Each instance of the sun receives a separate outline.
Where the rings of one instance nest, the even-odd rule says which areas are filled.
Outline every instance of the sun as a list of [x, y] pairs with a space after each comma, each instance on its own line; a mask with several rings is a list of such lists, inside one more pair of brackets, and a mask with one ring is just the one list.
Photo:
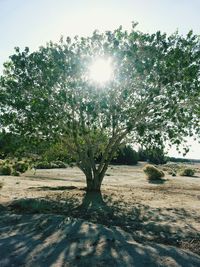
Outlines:
[[103, 59], [105, 58], [97, 58], [95, 59], [94, 59], [89, 68], [89, 79], [92, 81], [102, 85], [108, 82], [112, 79], [113, 73], [112, 61], [111, 58]]

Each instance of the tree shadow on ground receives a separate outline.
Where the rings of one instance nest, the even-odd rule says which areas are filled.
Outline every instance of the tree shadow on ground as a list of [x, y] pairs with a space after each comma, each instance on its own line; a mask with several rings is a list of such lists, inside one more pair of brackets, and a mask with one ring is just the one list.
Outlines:
[[4, 206], [0, 204], [0, 212], [5, 211], [6, 210], [5, 206]]
[[151, 184], [163, 184], [167, 181], [169, 180], [165, 179], [156, 179], [152, 180], [148, 179], [148, 182]]
[[35, 190], [36, 189], [40, 191], [50, 191], [48, 190], [53, 191], [67, 190], [71, 190], [78, 189], [78, 187], [74, 186], [58, 186], [54, 187], [46, 186], [43, 186], [39, 187], [29, 187], [28, 189], [32, 190], [31, 189]]
[[[174, 245], [180, 248], [183, 242], [189, 243], [194, 241], [194, 246], [189, 248], [194, 252], [200, 254], [200, 249], [195, 246], [195, 242], [198, 243], [200, 239], [200, 234], [196, 228], [189, 222], [191, 219], [199, 221], [200, 219], [197, 215], [189, 213], [185, 209], [161, 208], [154, 208], [137, 202], [133, 204], [125, 203], [121, 200], [113, 200], [111, 195], [109, 195], [98, 193], [89, 193], [79, 190], [83, 195], [82, 200], [74, 194], [57, 193], [51, 196], [47, 196], [46, 198], [32, 198], [15, 200], [8, 205], [8, 210], [15, 213], [38, 214], [52, 214], [63, 215], [72, 218], [82, 219], [89, 222], [101, 224], [108, 227], [119, 227], [132, 235], [137, 242], [156, 242], [162, 244]], [[186, 224], [185, 228], [176, 223], [176, 221], [185, 221], [187, 218], [188, 222]]]
[[4, 267], [13, 266], [38, 266], [42, 267], [51, 266], [100, 266], [114, 266], [121, 267], [125, 266], [146, 267], [163, 266], [168, 267], [172, 266], [193, 267], [199, 266], [200, 262], [200, 257], [185, 251], [181, 251], [174, 247], [151, 244], [147, 244], [143, 245], [135, 242], [127, 233], [122, 231], [118, 228], [106, 228], [101, 225], [89, 223], [82, 220], [70, 218], [61, 215], [37, 214], [26, 214], [26, 215], [7, 213], [2, 213], [0, 216], [0, 266]]

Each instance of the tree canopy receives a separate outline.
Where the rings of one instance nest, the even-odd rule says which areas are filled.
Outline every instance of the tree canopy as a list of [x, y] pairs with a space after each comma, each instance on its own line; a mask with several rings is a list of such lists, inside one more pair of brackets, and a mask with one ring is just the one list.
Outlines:
[[[134, 24], [132, 29], [129, 33], [121, 28], [103, 33], [96, 31], [89, 37], [61, 38], [59, 43], [50, 42], [45, 46], [40, 47], [38, 51], [32, 52], [27, 48], [23, 51], [15, 47], [15, 54], [11, 56], [9, 61], [4, 64], [4, 73], [1, 78], [0, 104], [1, 124], [8, 131], [21, 135], [35, 144], [44, 140], [52, 140], [56, 138], [67, 139], [68, 149], [76, 160], [78, 165], [86, 176], [88, 190], [99, 190], [109, 163], [119, 146], [129, 139], [133, 143], [140, 143], [148, 147], [167, 142], [179, 145], [187, 135], [200, 134], [200, 126], [199, 122], [200, 114], [200, 38], [191, 31], [186, 36], [182, 36], [177, 33], [169, 36], [158, 31], [154, 34], [148, 34], [137, 31]], [[90, 80], [88, 67], [95, 58], [112, 58], [114, 76], [112, 80], [100, 85]], [[101, 162], [96, 165], [96, 158], [101, 155]]]

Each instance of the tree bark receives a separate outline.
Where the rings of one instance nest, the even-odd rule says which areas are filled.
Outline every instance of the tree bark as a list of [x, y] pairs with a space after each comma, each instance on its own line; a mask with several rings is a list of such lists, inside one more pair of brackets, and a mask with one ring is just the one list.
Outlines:
[[101, 185], [109, 164], [115, 152], [120, 144], [121, 141], [127, 133], [127, 130], [117, 136], [113, 136], [107, 146], [102, 156], [102, 158], [98, 167], [96, 167], [94, 156], [94, 154], [91, 146], [89, 145], [88, 149], [83, 151], [79, 153], [80, 159], [78, 163], [79, 168], [83, 171], [86, 177], [87, 188], [87, 192], [100, 192], [101, 188]]
[[87, 192], [100, 192], [101, 188], [101, 182], [102, 182], [99, 176], [97, 176], [91, 177], [90, 175], [86, 175], [87, 188]]

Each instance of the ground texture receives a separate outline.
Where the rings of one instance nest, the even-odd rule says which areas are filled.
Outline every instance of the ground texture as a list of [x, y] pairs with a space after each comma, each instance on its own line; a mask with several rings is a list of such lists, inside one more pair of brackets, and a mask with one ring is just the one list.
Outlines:
[[4, 181], [4, 185], [0, 192], [0, 266], [90, 266], [200, 266], [200, 173], [193, 178], [166, 175], [164, 183], [148, 183], [142, 171], [142, 165], [133, 167], [121, 166], [111, 166], [104, 181], [101, 194], [95, 196], [87, 194], [84, 189], [85, 184], [84, 175], [76, 168], [45, 170], [30, 171], [20, 177], [1, 176], [0, 181]]

